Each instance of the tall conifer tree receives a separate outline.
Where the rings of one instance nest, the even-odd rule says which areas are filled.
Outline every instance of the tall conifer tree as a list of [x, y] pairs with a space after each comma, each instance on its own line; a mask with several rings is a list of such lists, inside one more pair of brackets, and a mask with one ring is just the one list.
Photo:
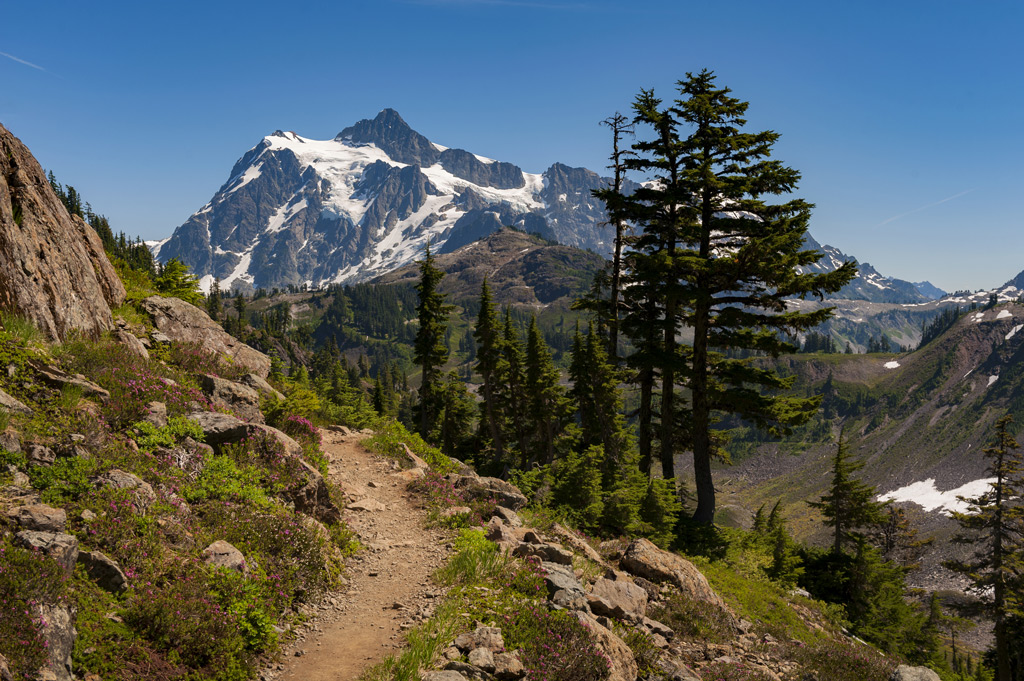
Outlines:
[[[831, 315], [831, 307], [807, 313], [790, 311], [786, 299], [837, 291], [856, 273], [852, 262], [826, 274], [801, 274], [801, 269], [819, 260], [821, 252], [803, 249], [811, 205], [800, 199], [770, 205], [761, 197], [790, 194], [796, 187], [800, 173], [769, 157], [778, 135], [771, 131], [744, 133], [746, 103], [729, 96], [728, 88], [716, 88], [713, 73], [703, 71], [677, 83], [680, 97], [667, 107], [650, 91], [642, 91], [634, 102], [635, 121], [652, 133], [632, 146], [638, 154], [627, 165], [651, 179], [629, 197], [615, 198], [622, 217], [642, 228], [629, 259], [631, 272], [625, 289], [633, 299], [632, 309], [638, 314], [657, 301], [661, 350], [653, 355], [661, 380], [659, 437], [664, 476], [674, 475], [673, 457], [686, 445], [693, 450], [697, 503], [694, 520], [712, 523], [716, 503], [710, 463], [718, 451], [713, 431], [717, 413], [734, 414], [759, 427], [774, 430], [805, 421], [817, 408], [819, 400], [776, 396], [792, 383], [773, 371], [727, 355], [726, 350], [744, 350], [772, 356], [794, 349], [781, 338], [814, 328]], [[631, 324], [634, 343], [648, 343], [650, 313], [643, 322]], [[690, 405], [678, 405], [677, 386], [689, 389]], [[684, 326], [693, 332], [692, 346], [679, 343]], [[690, 407], [686, 421], [678, 417], [681, 409]]]
[[854, 478], [854, 474], [865, 466], [863, 462], [852, 459], [846, 450], [844, 439], [841, 432], [833, 464], [833, 477], [828, 493], [822, 496], [819, 502], [809, 502], [811, 507], [819, 509], [825, 518], [825, 524], [833, 529], [833, 554], [842, 554], [844, 544], [855, 544], [865, 541], [867, 534], [862, 530], [880, 525], [885, 519], [884, 504], [873, 500], [877, 493], [875, 488]]
[[1010, 637], [1007, 625], [1011, 615], [1020, 615], [1024, 606], [1024, 510], [1020, 500], [1024, 494], [1024, 466], [1019, 445], [1010, 433], [1012, 418], [1008, 415], [997, 421], [995, 441], [984, 451], [990, 462], [988, 472], [993, 481], [987, 490], [978, 497], [965, 499], [972, 507], [969, 513], [952, 513], [965, 532], [957, 536], [957, 542], [975, 544], [977, 549], [969, 560], [947, 562], [947, 567], [968, 577], [980, 593], [991, 595], [987, 608], [995, 624], [996, 681], [1011, 681]]
[[526, 383], [527, 393], [529, 397], [528, 411], [537, 446], [532, 458], [539, 458], [548, 465], [554, 461], [556, 440], [561, 433], [571, 409], [565, 389], [559, 384], [559, 372], [552, 359], [550, 351], [537, 326], [535, 317], [532, 317], [528, 331]]
[[419, 326], [414, 345], [414, 361], [421, 367], [420, 406], [420, 433], [425, 439], [430, 432], [432, 423], [439, 413], [439, 380], [438, 373], [449, 357], [449, 349], [445, 342], [445, 336], [448, 325], [448, 317], [454, 306], [445, 303], [446, 296], [436, 290], [445, 273], [436, 266], [428, 241], [424, 258], [420, 263], [420, 280], [416, 287], [419, 296], [418, 311]]
[[482, 398], [480, 430], [489, 439], [494, 458], [501, 462], [505, 459], [504, 438], [499, 400], [499, 380], [507, 368], [507, 362], [503, 356], [503, 330], [494, 305], [486, 276], [482, 284], [480, 300], [480, 308], [474, 333], [474, 337], [478, 346], [476, 354], [477, 360], [476, 369], [482, 377], [481, 394]]

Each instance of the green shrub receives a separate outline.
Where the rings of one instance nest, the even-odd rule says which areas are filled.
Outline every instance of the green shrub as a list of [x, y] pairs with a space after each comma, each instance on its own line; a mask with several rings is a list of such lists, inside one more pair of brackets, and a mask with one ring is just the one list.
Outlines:
[[340, 557], [334, 548], [330, 536], [318, 531], [300, 515], [281, 509], [265, 512], [240, 504], [229, 502], [211, 502], [197, 508], [206, 542], [221, 539], [229, 542], [242, 552], [250, 566], [250, 580], [260, 584], [265, 593], [268, 612], [279, 614], [295, 602], [312, 600], [337, 584], [341, 571]]
[[611, 661], [597, 644], [593, 634], [576, 618], [565, 611], [549, 610], [546, 606], [527, 601], [513, 613], [507, 613], [498, 620], [507, 649], [520, 649], [526, 679], [550, 681], [595, 681], [606, 678], [610, 675]]
[[62, 602], [66, 595], [66, 580], [63, 568], [54, 561], [35, 551], [31, 551], [12, 545], [8, 539], [0, 537], [0, 650], [7, 656], [10, 670], [15, 678], [24, 679], [33, 678], [38, 669], [44, 665], [47, 659], [46, 645], [41, 635], [41, 620], [37, 606], [41, 604], [56, 604]]
[[33, 487], [41, 492], [41, 498], [46, 503], [58, 505], [68, 501], [76, 500], [93, 489], [90, 479], [97, 471], [98, 462], [93, 458], [71, 457], [60, 457], [51, 466], [37, 466], [32, 468], [29, 475]]
[[[409, 489], [422, 496], [425, 500], [430, 521], [450, 528], [471, 527], [478, 527], [485, 524], [493, 513], [496, 503], [495, 498], [479, 497], [468, 497], [443, 475], [434, 469], [429, 469], [423, 477], [410, 483]], [[467, 513], [451, 516], [443, 516], [442, 511], [456, 507], [465, 507], [471, 510]]]
[[418, 435], [407, 430], [402, 424], [388, 418], [381, 418], [373, 426], [375, 434], [371, 437], [363, 441], [363, 445], [373, 452], [391, 458], [401, 460], [406, 459], [403, 444], [438, 472], [443, 475], [454, 471], [455, 467], [449, 458], [436, 448], [428, 444]]
[[662, 622], [671, 628], [681, 637], [721, 643], [731, 639], [734, 633], [734, 628], [730, 616], [716, 605], [694, 599], [680, 593], [675, 593], [664, 600], [663, 604], [655, 607], [648, 614], [651, 618]]
[[158, 427], [147, 421], [136, 422], [131, 428], [134, 439], [141, 451], [150, 452], [161, 447], [173, 447], [182, 439], [189, 437], [197, 441], [202, 442], [205, 436], [202, 428], [195, 421], [183, 416], [172, 416], [165, 427]]
[[250, 504], [258, 508], [267, 509], [273, 506], [262, 485], [263, 471], [254, 466], [245, 466], [241, 468], [228, 456], [214, 456], [206, 462], [200, 474], [194, 483], [185, 486], [182, 490], [182, 494], [189, 503], [193, 504], [209, 501], [231, 501]]
[[792, 645], [787, 656], [797, 662], [805, 674], [815, 673], [820, 678], [832, 681], [888, 681], [899, 662], [897, 658], [886, 657], [870, 646], [854, 642], [837, 641], [829, 639], [809, 645]]
[[237, 617], [225, 609], [210, 596], [207, 574], [197, 561], [180, 561], [166, 567], [163, 573], [135, 590], [127, 605], [124, 620], [138, 633], [156, 645], [172, 663], [179, 663], [194, 669], [215, 672], [242, 667], [247, 673], [253, 661], [244, 658], [245, 643], [239, 630]]
[[486, 539], [482, 531], [465, 529], [460, 532], [454, 543], [454, 554], [445, 566], [436, 573], [438, 580], [447, 585], [459, 585], [488, 583], [498, 578], [503, 573], [509, 570], [510, 556], [501, 552], [496, 544]]

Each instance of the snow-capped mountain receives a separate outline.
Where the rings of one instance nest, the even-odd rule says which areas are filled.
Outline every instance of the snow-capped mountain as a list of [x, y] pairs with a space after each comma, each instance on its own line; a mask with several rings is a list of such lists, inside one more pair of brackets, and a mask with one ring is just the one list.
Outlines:
[[229, 178], [212, 199], [154, 249], [161, 262], [176, 257], [190, 265], [207, 290], [216, 277], [222, 288], [280, 287], [305, 284], [312, 286], [366, 280], [419, 258], [428, 239], [436, 251], [448, 252], [508, 225], [571, 245], [607, 254], [612, 235], [602, 204], [590, 192], [608, 182], [589, 170], [556, 164], [541, 174], [526, 173], [516, 166], [436, 144], [410, 128], [395, 110], [385, 109], [373, 119], [360, 121], [329, 140], [314, 140], [280, 130], [266, 137], [236, 163]]
[[[856, 277], [848, 284], [830, 298], [868, 301], [882, 303], [919, 303], [931, 300], [938, 296], [931, 295], [931, 290], [940, 291], [928, 282], [917, 284], [899, 279], [883, 276], [868, 263], [859, 263]], [[805, 272], [821, 273], [835, 270], [845, 262], [855, 259], [834, 247], [820, 244], [809, 235], [805, 240], [805, 247], [821, 251], [824, 256], [814, 265], [803, 268]]]
[[[394, 109], [385, 109], [373, 119], [360, 121], [329, 140], [314, 140], [281, 130], [267, 136], [236, 163], [225, 185], [166, 240], [152, 245], [160, 262], [176, 257], [192, 267], [207, 292], [216, 278], [222, 288], [270, 288], [304, 284], [312, 287], [367, 280], [400, 267], [420, 257], [427, 240], [437, 252], [451, 252], [507, 226], [609, 256], [613, 237], [602, 202], [592, 196], [591, 190], [607, 186], [610, 181], [589, 170], [556, 163], [541, 174], [526, 173], [515, 165], [436, 144], [411, 128]], [[929, 300], [914, 284], [880, 275], [870, 265], [862, 264], [857, 278], [834, 297], [893, 303], [917, 303]], [[827, 271], [852, 258], [809, 237], [806, 246], [822, 250], [824, 258], [809, 270]]]

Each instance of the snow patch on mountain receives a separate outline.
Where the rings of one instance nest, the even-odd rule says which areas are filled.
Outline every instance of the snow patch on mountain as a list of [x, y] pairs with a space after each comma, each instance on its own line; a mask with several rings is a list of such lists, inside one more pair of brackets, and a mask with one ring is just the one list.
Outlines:
[[970, 505], [957, 497], [975, 498], [986, 492], [991, 484], [995, 482], [996, 478], [987, 478], [971, 481], [957, 488], [945, 491], [938, 490], [934, 479], [929, 478], [878, 496], [877, 500], [881, 502], [891, 501], [896, 502], [912, 502], [917, 504], [927, 511], [938, 511], [946, 515], [956, 512], [966, 513], [970, 511]]

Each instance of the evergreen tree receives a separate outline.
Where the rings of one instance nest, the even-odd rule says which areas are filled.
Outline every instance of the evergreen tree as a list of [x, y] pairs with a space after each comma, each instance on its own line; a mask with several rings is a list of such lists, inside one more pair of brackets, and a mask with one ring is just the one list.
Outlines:
[[820, 510], [825, 519], [825, 524], [833, 529], [833, 553], [838, 554], [842, 553], [844, 544], [855, 544], [866, 536], [863, 529], [879, 525], [884, 519], [883, 512], [884, 504], [874, 501], [877, 492], [874, 487], [853, 478], [854, 474], [865, 466], [863, 462], [852, 459], [846, 450], [844, 439], [841, 432], [833, 464], [833, 475], [829, 491], [817, 502], [808, 502], [812, 507]]
[[219, 321], [223, 310], [223, 306], [219, 278], [215, 278], [212, 284], [209, 295], [207, 297], [207, 303], [206, 307], [208, 315], [215, 321]]
[[507, 362], [503, 356], [503, 331], [491, 295], [486, 276], [481, 286], [480, 307], [473, 336], [479, 346], [476, 352], [477, 362], [475, 367], [482, 377], [480, 392], [482, 398], [480, 427], [481, 433], [485, 433], [495, 459], [502, 462], [505, 457], [501, 410], [498, 403], [500, 390], [498, 383], [507, 369]]
[[233, 334], [241, 340], [245, 340], [245, 331], [248, 324], [247, 305], [245, 296], [240, 291], [236, 296], [233, 304], [236, 315]]
[[[674, 475], [673, 457], [683, 444], [693, 450], [697, 499], [694, 520], [711, 524], [716, 504], [710, 464], [718, 449], [712, 431], [718, 413], [735, 414], [760, 427], [775, 430], [806, 421], [817, 408], [818, 399], [776, 396], [793, 382], [747, 360], [729, 357], [726, 351], [741, 350], [776, 356], [793, 348], [781, 338], [812, 329], [831, 315], [831, 307], [804, 314], [787, 309], [786, 299], [836, 291], [854, 276], [855, 264], [848, 263], [826, 274], [801, 274], [799, 270], [819, 260], [821, 252], [803, 249], [811, 205], [797, 198], [777, 205], [764, 202], [762, 196], [791, 194], [800, 174], [770, 158], [776, 132], [741, 133], [747, 104], [729, 96], [730, 90], [714, 88], [714, 76], [706, 70], [677, 83], [681, 97], [667, 108], [651, 91], [642, 91], [634, 103], [635, 121], [653, 130], [652, 136], [633, 145], [638, 154], [627, 165], [653, 179], [630, 196], [613, 199], [619, 216], [643, 228], [630, 257], [631, 271], [626, 289], [640, 307], [639, 296], [659, 303], [661, 351], [656, 357], [661, 379], [660, 449], [664, 476]], [[678, 419], [677, 384], [690, 391], [689, 419]], [[684, 325], [693, 331], [692, 346], [679, 346], [678, 337]], [[643, 332], [633, 338], [638, 345], [648, 338]], [[679, 127], [688, 126], [691, 134], [682, 138]]]
[[647, 491], [642, 502], [640, 513], [642, 524], [640, 533], [662, 548], [668, 548], [673, 539], [678, 516], [682, 508], [674, 481], [658, 478], [649, 479]]
[[540, 460], [548, 465], [555, 460], [556, 442], [561, 434], [572, 408], [565, 390], [559, 383], [560, 377], [559, 372], [553, 361], [548, 347], [540, 333], [536, 323], [536, 318], [532, 317], [528, 331], [526, 365], [526, 389], [529, 399], [527, 406], [531, 431], [536, 438], [536, 448], [530, 460]]
[[531, 461], [529, 437], [530, 433], [526, 406], [529, 400], [526, 384], [526, 352], [519, 334], [513, 323], [510, 309], [505, 307], [502, 349], [505, 363], [503, 375], [500, 381], [499, 397], [501, 414], [506, 415], [506, 427], [510, 433], [505, 442], [514, 442], [518, 450], [520, 467], [525, 470], [530, 468]]
[[194, 305], [201, 306], [203, 302], [203, 296], [199, 289], [198, 278], [191, 274], [187, 265], [176, 258], [171, 258], [161, 269], [154, 283], [160, 293], [179, 298]]
[[595, 196], [605, 201], [610, 220], [615, 228], [615, 234], [611, 270], [609, 299], [605, 315], [608, 327], [608, 354], [614, 363], [618, 362], [619, 339], [620, 299], [623, 265], [623, 249], [626, 242], [628, 221], [622, 210], [623, 185], [626, 178], [626, 165], [625, 160], [634, 154], [621, 146], [622, 138], [633, 133], [633, 123], [623, 114], [617, 112], [601, 123], [611, 129], [613, 142], [610, 167], [613, 171], [612, 185], [608, 189], [592, 190]]
[[893, 561], [908, 569], [916, 569], [919, 565], [919, 561], [929, 546], [934, 542], [934, 538], [921, 540], [917, 538], [917, 530], [912, 527], [903, 509], [896, 506], [889, 505], [884, 511], [882, 523], [878, 526], [876, 542], [882, 553], [884, 559]]
[[474, 415], [476, 411], [475, 402], [456, 372], [449, 372], [442, 383], [440, 401], [442, 411], [436, 439], [442, 452], [447, 456], [463, 458], [470, 439]]
[[781, 515], [780, 502], [775, 505], [767, 524], [768, 536], [771, 549], [772, 561], [765, 571], [770, 578], [788, 587], [794, 587], [804, 572], [797, 545], [792, 539], [786, 529], [784, 520]]
[[438, 402], [439, 384], [438, 373], [449, 357], [449, 350], [444, 340], [448, 325], [448, 317], [454, 306], [445, 303], [446, 296], [436, 290], [445, 273], [435, 266], [428, 241], [425, 251], [425, 257], [420, 263], [420, 280], [416, 287], [419, 297], [418, 311], [419, 326], [414, 345], [414, 359], [421, 369], [420, 404], [419, 424], [421, 436], [427, 437], [440, 410]]
[[987, 474], [994, 480], [986, 491], [977, 497], [963, 500], [970, 504], [970, 512], [956, 512], [952, 514], [964, 531], [955, 539], [962, 543], [976, 544], [978, 548], [968, 560], [946, 562], [947, 567], [968, 577], [977, 591], [986, 595], [988, 613], [994, 621], [996, 660], [996, 681], [1011, 681], [1011, 657], [1007, 624], [1010, 615], [1019, 615], [1024, 604], [1022, 557], [1024, 550], [1024, 509], [1020, 501], [1024, 491], [1024, 465], [1018, 444], [1010, 433], [1012, 418], [1008, 415], [997, 420], [995, 440], [984, 451], [990, 462]]

